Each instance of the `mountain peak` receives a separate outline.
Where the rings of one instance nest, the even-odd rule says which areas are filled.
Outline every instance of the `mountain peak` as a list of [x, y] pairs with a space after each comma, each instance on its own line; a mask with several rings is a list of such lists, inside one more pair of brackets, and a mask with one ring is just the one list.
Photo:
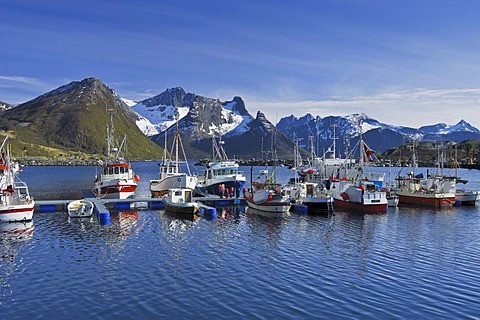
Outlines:
[[71, 92], [75, 90], [80, 90], [82, 94], [84, 89], [104, 88], [108, 88], [102, 81], [92, 77], [78, 81], [73, 81], [65, 85], [61, 86], [42, 95], [32, 100], [33, 101], [39, 100], [50, 97], [59, 95], [65, 93]]
[[227, 101], [222, 104], [225, 109], [230, 110], [239, 114], [240, 115], [249, 115], [248, 111], [246, 109], [245, 104], [242, 98], [238, 96], [235, 96], [232, 101]]

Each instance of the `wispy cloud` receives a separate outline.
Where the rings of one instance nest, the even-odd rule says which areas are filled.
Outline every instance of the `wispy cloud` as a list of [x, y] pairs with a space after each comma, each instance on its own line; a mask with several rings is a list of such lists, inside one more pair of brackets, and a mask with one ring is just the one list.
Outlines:
[[16, 104], [25, 102], [49, 91], [68, 82], [65, 79], [61, 79], [55, 82], [37, 79], [37, 78], [21, 76], [5, 76], [0, 75], [0, 89], [3, 89], [0, 93], [0, 100], [4, 101], [4, 102]]

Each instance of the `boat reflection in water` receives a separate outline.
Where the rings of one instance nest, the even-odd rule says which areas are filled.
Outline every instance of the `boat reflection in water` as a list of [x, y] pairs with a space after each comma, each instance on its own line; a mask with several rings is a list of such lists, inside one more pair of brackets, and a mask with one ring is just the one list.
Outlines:
[[28, 221], [26, 222], [6, 222], [0, 223], [0, 238], [2, 242], [2, 246], [7, 241], [11, 241], [22, 242], [30, 239], [33, 237], [34, 229], [33, 221]]
[[164, 217], [163, 218], [162, 220], [183, 220], [193, 222], [197, 221], [199, 217], [199, 215], [195, 213], [187, 213], [175, 212], [167, 209], [160, 215]]
[[191, 214], [177, 213], [170, 211], [166, 210], [162, 210], [160, 213], [161, 229], [165, 234], [172, 235], [176, 235], [181, 234], [190, 229], [196, 224], [200, 217], [196, 214]]
[[0, 292], [0, 301], [3, 303], [7, 302], [6, 298], [14, 295], [13, 288], [10, 282], [10, 276], [13, 280], [16, 276], [15, 273], [19, 271], [23, 262], [23, 258], [16, 259], [18, 255], [29, 240], [33, 238], [34, 230], [34, 226], [32, 221], [20, 222], [0, 223], [0, 288], [2, 289]]
[[251, 214], [260, 215], [265, 217], [274, 218], [285, 218], [291, 216], [291, 211], [287, 211], [283, 212], [284, 211], [272, 212], [260, 210], [255, 209], [251, 207], [247, 207], [245, 210], [245, 213], [250, 215]]

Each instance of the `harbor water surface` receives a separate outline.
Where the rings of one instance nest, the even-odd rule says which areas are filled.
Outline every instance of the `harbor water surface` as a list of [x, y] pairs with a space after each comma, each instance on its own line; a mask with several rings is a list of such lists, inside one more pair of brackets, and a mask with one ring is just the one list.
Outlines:
[[[385, 215], [363, 215], [337, 211], [333, 214], [313, 215], [292, 214], [284, 217], [269, 217], [242, 207], [218, 208], [216, 219], [177, 217], [160, 210], [141, 208], [111, 213], [111, 225], [102, 225], [95, 219], [69, 219], [66, 212], [35, 212], [31, 224], [2, 224], [0, 235], [0, 319], [151, 319], [155, 318], [196, 319], [314, 319], [392, 319], [396, 318], [451, 319], [480, 318], [480, 211], [478, 206], [437, 210], [421, 208], [389, 208]], [[20, 176], [28, 184], [35, 199], [78, 199], [92, 188], [96, 167], [31, 167], [25, 167]], [[149, 197], [148, 180], [158, 178], [158, 167], [156, 162], [135, 162], [131, 165], [141, 179], [136, 197]], [[475, 170], [460, 170], [459, 175], [470, 180], [465, 189], [480, 190], [480, 172]], [[278, 168], [278, 178], [285, 183], [292, 172], [286, 168]], [[244, 167], [248, 180], [250, 168]], [[387, 172], [388, 168], [373, 168]]]

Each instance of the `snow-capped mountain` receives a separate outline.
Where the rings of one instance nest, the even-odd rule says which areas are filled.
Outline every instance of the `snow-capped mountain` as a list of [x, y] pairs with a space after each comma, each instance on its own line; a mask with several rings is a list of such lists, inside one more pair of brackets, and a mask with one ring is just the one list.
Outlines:
[[202, 133], [208, 135], [222, 136], [228, 134], [240, 134], [245, 131], [248, 124], [254, 119], [246, 110], [243, 102], [240, 97], [236, 97], [231, 101], [222, 103], [219, 99], [208, 98], [190, 93], [186, 93], [181, 87], [168, 89], [162, 93], [154, 97], [142, 101], [132, 106], [134, 111], [143, 117], [144, 121], [140, 121], [138, 124], [141, 130], [146, 134], [150, 136], [163, 132], [174, 125], [176, 120], [176, 111], [180, 121], [188, 116], [201, 120], [198, 130]]
[[[135, 103], [129, 103], [137, 114], [136, 122], [138, 127], [155, 142], [163, 146], [165, 132], [173, 138], [176, 109], [178, 113], [180, 133], [189, 153], [197, 157], [206, 156], [210, 152], [212, 136], [221, 137], [241, 156], [258, 156], [258, 150], [269, 150], [275, 126], [267, 120], [262, 112], [258, 112], [255, 118], [249, 114], [242, 99], [237, 97], [230, 101], [222, 102], [218, 99], [209, 98], [185, 92], [181, 87], [169, 89], [154, 97]], [[337, 156], [355, 145], [361, 131], [369, 146], [379, 152], [402, 145], [410, 140], [447, 141], [461, 141], [472, 138], [480, 138], [480, 131], [463, 120], [455, 125], [439, 124], [415, 128], [385, 124], [362, 113], [342, 116], [313, 117], [310, 113], [298, 118], [292, 115], [281, 119], [275, 130], [282, 133], [291, 141], [282, 145], [287, 149], [278, 152], [288, 153], [294, 140], [299, 140], [300, 146], [310, 151], [313, 145], [316, 154], [322, 155], [331, 146], [335, 136]], [[277, 141], [277, 150], [282, 150]]]
[[480, 134], [480, 130], [474, 127], [462, 119], [460, 122], [454, 125], [449, 125], [442, 123], [434, 125], [423, 126], [418, 129], [426, 134], [446, 135], [457, 132], [469, 132], [477, 134]]
[[[212, 137], [221, 137], [226, 143], [225, 148], [238, 151], [242, 149], [241, 156], [256, 155], [256, 144], [248, 140], [236, 139], [248, 134], [256, 127], [265, 127], [265, 131], [273, 132], [274, 125], [260, 115], [255, 118], [246, 110], [244, 102], [240, 97], [235, 97], [230, 101], [223, 102], [218, 99], [209, 98], [185, 92], [181, 87], [169, 89], [158, 95], [135, 104], [131, 108], [143, 119], [136, 122], [139, 128], [159, 145], [164, 145], [165, 132], [171, 141], [175, 133], [176, 112], [178, 112], [179, 131], [186, 153], [195, 158], [206, 157], [211, 154], [212, 144]], [[249, 141], [248, 148], [239, 147], [239, 144], [245, 144], [245, 141]], [[233, 140], [238, 141], [233, 145], [228, 142]], [[259, 151], [262, 146], [258, 145]]]
[[355, 114], [343, 117], [337, 116], [329, 116], [324, 118], [316, 117], [309, 114], [299, 118], [292, 115], [281, 119], [277, 126], [278, 129], [287, 135], [291, 140], [295, 138], [300, 139], [300, 145], [305, 148], [309, 148], [308, 144], [311, 136], [315, 137], [315, 149], [319, 152], [326, 150], [332, 145], [334, 136], [338, 138], [336, 141], [337, 148], [341, 153], [345, 148], [345, 143], [350, 140], [350, 144], [358, 140], [361, 129], [368, 144], [374, 149], [381, 152], [405, 143], [410, 140], [423, 141], [452, 141], [459, 142], [468, 139], [480, 138], [480, 131], [463, 120], [456, 125], [436, 124], [437, 125], [424, 126], [418, 129], [407, 127], [390, 125], [382, 123], [363, 114]]

